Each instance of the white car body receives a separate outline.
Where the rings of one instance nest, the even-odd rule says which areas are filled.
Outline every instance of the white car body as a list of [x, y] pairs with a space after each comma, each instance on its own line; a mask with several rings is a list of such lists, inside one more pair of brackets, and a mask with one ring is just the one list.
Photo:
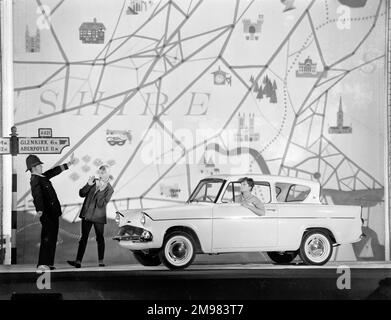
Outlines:
[[[166, 233], [173, 229], [188, 230], [197, 241], [197, 253], [213, 254], [235, 252], [270, 251], [298, 251], [305, 232], [312, 229], [320, 229], [328, 232], [334, 246], [342, 244], [348, 244], [360, 241], [362, 234], [361, 206], [327, 205], [320, 203], [320, 186], [317, 182], [288, 177], [267, 175], [248, 174], [255, 182], [260, 184], [258, 188], [264, 188], [267, 196], [267, 189], [271, 192], [268, 203], [264, 203], [265, 209], [265, 216], [259, 216], [238, 203], [226, 201], [230, 196], [230, 192], [235, 192], [236, 182], [245, 175], [213, 175], [200, 181], [213, 181], [220, 179], [224, 181], [217, 197], [214, 202], [188, 202], [182, 205], [171, 206], [140, 210], [124, 210], [118, 216], [119, 228], [134, 227], [141, 232], [149, 232], [147, 240], [139, 237], [130, 237], [123, 234], [115, 238], [122, 247], [132, 250], [146, 250], [162, 248]], [[280, 199], [288, 200], [288, 193], [293, 194], [299, 186], [306, 190], [306, 197], [302, 201], [294, 202], [285, 202]], [[293, 187], [288, 190], [284, 190], [284, 185]]]

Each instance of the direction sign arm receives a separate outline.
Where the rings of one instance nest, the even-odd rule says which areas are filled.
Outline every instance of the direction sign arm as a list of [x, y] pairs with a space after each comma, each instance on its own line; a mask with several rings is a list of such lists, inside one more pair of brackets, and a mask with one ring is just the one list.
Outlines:
[[54, 168], [48, 170], [43, 174], [49, 179], [50, 179], [58, 175], [62, 172], [68, 169], [69, 168], [67, 164], [62, 164], [62, 165], [54, 167]]

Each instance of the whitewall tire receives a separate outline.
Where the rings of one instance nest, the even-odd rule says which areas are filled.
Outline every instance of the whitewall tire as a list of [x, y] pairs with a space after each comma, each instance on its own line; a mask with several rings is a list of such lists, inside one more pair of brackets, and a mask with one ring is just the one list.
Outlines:
[[328, 233], [322, 230], [311, 230], [304, 234], [300, 248], [300, 256], [304, 263], [311, 265], [323, 265], [328, 262], [332, 255], [333, 249], [333, 244], [330, 237]]
[[159, 254], [160, 258], [164, 265], [170, 269], [175, 270], [183, 269], [190, 265], [193, 261], [195, 257], [196, 253], [195, 242], [192, 236], [185, 232], [180, 231], [176, 231], [171, 233], [166, 236], [162, 247]]

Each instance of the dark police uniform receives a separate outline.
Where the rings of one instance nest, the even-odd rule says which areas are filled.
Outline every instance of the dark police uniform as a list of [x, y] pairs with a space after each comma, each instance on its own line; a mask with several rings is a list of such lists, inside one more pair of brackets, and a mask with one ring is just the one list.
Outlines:
[[56, 193], [50, 181], [50, 179], [59, 174], [63, 171], [68, 169], [68, 164], [62, 164], [64, 165], [57, 166], [43, 173], [42, 175], [32, 174], [30, 182], [33, 201], [37, 212], [42, 210], [42, 215], [40, 219], [42, 225], [41, 240], [38, 265], [54, 266], [54, 262], [59, 225], [59, 218], [62, 213], [60, 204]]

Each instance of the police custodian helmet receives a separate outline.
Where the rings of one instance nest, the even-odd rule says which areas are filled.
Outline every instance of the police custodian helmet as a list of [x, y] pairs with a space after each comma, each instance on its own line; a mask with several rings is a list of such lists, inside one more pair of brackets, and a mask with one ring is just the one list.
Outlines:
[[36, 155], [29, 155], [26, 159], [26, 163], [27, 169], [26, 171], [30, 170], [35, 166], [40, 164], [44, 164], [40, 160]]

